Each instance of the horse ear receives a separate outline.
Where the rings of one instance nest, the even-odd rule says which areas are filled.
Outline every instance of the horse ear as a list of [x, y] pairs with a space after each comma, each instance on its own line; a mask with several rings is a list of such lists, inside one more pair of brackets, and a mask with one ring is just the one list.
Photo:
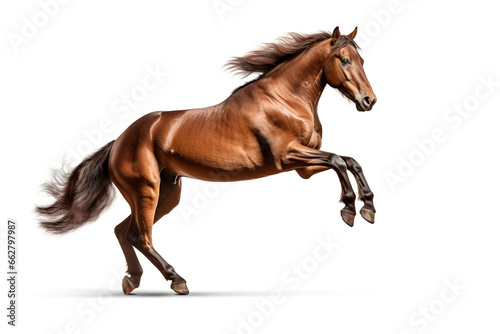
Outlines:
[[354, 31], [349, 34], [346, 36], [352, 40], [354, 39], [357, 33], [357, 27], [353, 30]]
[[339, 39], [340, 35], [340, 31], [338, 25], [334, 30], [332, 34], [332, 38], [331, 45], [334, 45], [337, 40]]

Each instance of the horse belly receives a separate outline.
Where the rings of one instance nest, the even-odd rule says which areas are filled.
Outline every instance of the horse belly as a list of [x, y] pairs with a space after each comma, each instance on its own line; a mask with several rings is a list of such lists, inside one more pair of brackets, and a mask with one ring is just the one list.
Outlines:
[[242, 152], [239, 150], [232, 150], [220, 147], [212, 147], [205, 150], [191, 150], [188, 152], [181, 150], [177, 152], [173, 150], [167, 154], [169, 168], [178, 175], [209, 181], [216, 181], [220, 182], [246, 180], [258, 178], [276, 173], [270, 164], [266, 164], [260, 152]]
[[162, 149], [162, 165], [178, 175], [209, 181], [233, 181], [253, 179], [273, 174], [276, 170], [268, 162], [261, 149], [258, 139], [248, 130], [242, 129], [227, 131], [217, 131], [201, 126], [183, 126], [176, 129], [175, 135], [167, 141]]

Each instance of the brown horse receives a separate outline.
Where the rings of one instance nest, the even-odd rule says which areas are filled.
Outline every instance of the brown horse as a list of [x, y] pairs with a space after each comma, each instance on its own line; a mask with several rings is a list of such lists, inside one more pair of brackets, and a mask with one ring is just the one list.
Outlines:
[[44, 188], [56, 199], [52, 205], [37, 207], [41, 225], [48, 231], [54, 233], [67, 232], [95, 219], [112, 202], [114, 193], [113, 182], [130, 206], [132, 214], [115, 227], [115, 232], [126, 258], [129, 272], [122, 281], [123, 293], [128, 294], [138, 287], [143, 271], [135, 252], [134, 247], [147, 257], [171, 283], [171, 289], [180, 294], [189, 294], [186, 282], [153, 248], [152, 235], [153, 224], [176, 207], [180, 200], [181, 176], [210, 181], [236, 181], [253, 179], [293, 170], [306, 179], [319, 172], [332, 169], [337, 173], [342, 187], [341, 200], [345, 205], [341, 212], [342, 219], [352, 227], [355, 215], [355, 194], [348, 178], [347, 169], [353, 174], [358, 184], [359, 196], [364, 204], [360, 211], [363, 218], [373, 224], [375, 211], [372, 193], [359, 164], [352, 158], [321, 151], [322, 130], [317, 111], [318, 102], [327, 83], [337, 89], [356, 104], [357, 111], [369, 111], [377, 100], [363, 70], [363, 60], [358, 53], [354, 39], [357, 29], [348, 35], [341, 35], [337, 26], [332, 34], [324, 32], [309, 35], [291, 34], [246, 55], [234, 58], [228, 64], [229, 68], [244, 74], [261, 73], [260, 77], [238, 88], [222, 103], [208, 108], [150, 113], [137, 120], [117, 138], [87, 158], [68, 174], [59, 174]]

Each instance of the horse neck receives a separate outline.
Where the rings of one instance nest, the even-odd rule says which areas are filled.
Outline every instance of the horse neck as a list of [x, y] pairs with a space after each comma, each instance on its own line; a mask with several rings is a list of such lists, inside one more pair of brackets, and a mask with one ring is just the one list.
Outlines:
[[297, 98], [310, 105], [312, 111], [317, 118], [317, 106], [322, 93], [326, 85], [326, 81], [323, 72], [323, 67], [325, 62], [329, 55], [329, 49], [330, 41], [326, 40], [318, 43], [310, 49], [302, 53], [291, 60], [279, 66], [266, 75], [271, 91], [275, 86], [281, 96], [283, 87], [292, 94], [293, 98]]

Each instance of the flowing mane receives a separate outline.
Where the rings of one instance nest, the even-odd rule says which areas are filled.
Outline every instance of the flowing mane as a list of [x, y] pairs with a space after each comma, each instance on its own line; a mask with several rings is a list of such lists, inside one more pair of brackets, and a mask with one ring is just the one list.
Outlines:
[[[274, 43], [264, 43], [261, 48], [250, 52], [243, 56], [231, 58], [225, 65], [226, 69], [241, 75], [245, 77], [253, 73], [259, 73], [264, 76], [282, 63], [293, 58], [299, 54], [309, 49], [317, 43], [332, 37], [331, 33], [324, 31], [316, 33], [305, 35], [297, 33], [290, 33], [279, 38]], [[342, 35], [335, 44], [332, 52], [344, 47], [349, 44], [353, 45], [357, 50], [359, 48], [356, 43], [346, 36]]]

